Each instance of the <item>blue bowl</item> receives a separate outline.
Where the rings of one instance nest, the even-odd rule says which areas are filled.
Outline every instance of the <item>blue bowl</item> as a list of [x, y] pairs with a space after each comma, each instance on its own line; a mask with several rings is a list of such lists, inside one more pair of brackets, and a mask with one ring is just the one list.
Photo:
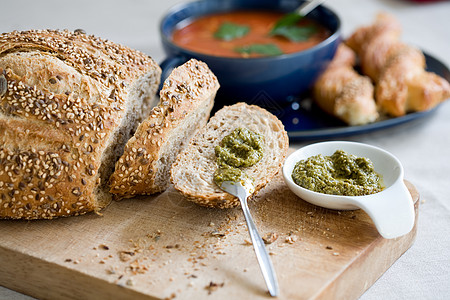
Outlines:
[[179, 4], [170, 9], [160, 22], [160, 33], [163, 46], [168, 57], [160, 64], [163, 70], [162, 81], [166, 78], [173, 68], [192, 58], [204, 61], [216, 75], [221, 86], [215, 101], [224, 104], [230, 104], [241, 101], [266, 107], [277, 107], [277, 103], [286, 101], [293, 96], [298, 96], [310, 88], [332, 59], [341, 40], [341, 23], [339, 17], [331, 10], [321, 5], [311, 12], [308, 17], [320, 23], [331, 31], [331, 36], [314, 47], [294, 53], [268, 57], [254, 58], [235, 58], [214, 56], [191, 51], [175, 45], [171, 39], [174, 29], [187, 23], [198, 17], [215, 13], [249, 9], [268, 10], [277, 10], [283, 12], [291, 12], [304, 1], [286, 0], [248, 0], [244, 1], [232, 0], [204, 0]]

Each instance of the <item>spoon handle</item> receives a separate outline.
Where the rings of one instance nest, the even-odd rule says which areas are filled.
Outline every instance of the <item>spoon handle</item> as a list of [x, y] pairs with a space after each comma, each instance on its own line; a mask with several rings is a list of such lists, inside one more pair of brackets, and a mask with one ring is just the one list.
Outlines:
[[253, 221], [248, 207], [247, 202], [246, 196], [239, 195], [240, 200], [242, 209], [247, 223], [248, 229], [261, 271], [269, 291], [270, 295], [274, 297], [278, 296], [279, 292], [278, 284], [275, 272], [272, 264], [262, 239], [259, 234]]
[[310, 0], [312, 1], [307, 1], [302, 5], [296, 9], [296, 13], [302, 16], [304, 16], [308, 14], [310, 12], [316, 7], [324, 2], [326, 0]]

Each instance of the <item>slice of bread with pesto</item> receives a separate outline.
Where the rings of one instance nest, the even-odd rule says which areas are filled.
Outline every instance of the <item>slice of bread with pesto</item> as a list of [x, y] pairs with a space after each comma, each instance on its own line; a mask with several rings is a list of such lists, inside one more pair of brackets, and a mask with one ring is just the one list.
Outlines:
[[222, 139], [238, 128], [244, 128], [262, 136], [262, 146], [263, 154], [261, 159], [253, 166], [241, 168], [253, 180], [256, 192], [266, 185], [279, 171], [285, 159], [289, 145], [288, 137], [283, 125], [275, 116], [260, 107], [243, 103], [238, 103], [231, 106], [227, 106], [218, 111], [210, 120], [207, 125], [198, 132], [183, 151], [178, 155], [171, 169], [171, 180], [175, 188], [187, 198], [200, 205], [208, 207], [227, 208], [239, 206], [239, 199], [221, 190], [214, 181], [214, 175], [218, 167], [215, 147], [221, 145]]
[[123, 154], [116, 164], [115, 170], [110, 179], [110, 192], [114, 194], [119, 198], [129, 198], [137, 195], [158, 193], [163, 191], [169, 186], [170, 168], [178, 153], [184, 148], [195, 133], [201, 128], [205, 126], [209, 117], [219, 85], [216, 77], [210, 70], [206, 64], [194, 59], [192, 59], [174, 70], [165, 81], [161, 91], [159, 104], [153, 108], [148, 118], [138, 127], [134, 136], [127, 143]]

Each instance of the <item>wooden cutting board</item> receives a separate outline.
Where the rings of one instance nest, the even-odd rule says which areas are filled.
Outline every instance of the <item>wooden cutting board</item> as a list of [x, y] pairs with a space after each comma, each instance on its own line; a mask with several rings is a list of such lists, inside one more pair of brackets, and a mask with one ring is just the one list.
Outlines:
[[[172, 189], [154, 197], [144, 197], [112, 203], [100, 216], [94, 214], [48, 221], [0, 221], [0, 285], [42, 299], [202, 299], [268, 299], [265, 284], [257, 263], [240, 208], [225, 210], [206, 209], [188, 202]], [[267, 246], [277, 273], [281, 292], [279, 299], [355, 299], [374, 283], [412, 244], [416, 235], [417, 226], [407, 235], [391, 241], [381, 238], [368, 216], [362, 211], [333, 211], [310, 205], [291, 193], [279, 175], [249, 203], [256, 224], [262, 236], [270, 234], [279, 237]], [[407, 183], [414, 200], [417, 220], [419, 194], [413, 186]]]

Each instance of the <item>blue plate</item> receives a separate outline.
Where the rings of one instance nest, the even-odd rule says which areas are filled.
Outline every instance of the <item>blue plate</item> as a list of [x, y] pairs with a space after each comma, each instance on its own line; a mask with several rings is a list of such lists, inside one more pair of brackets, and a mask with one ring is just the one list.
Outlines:
[[[296, 141], [339, 137], [365, 133], [380, 130], [421, 119], [433, 113], [439, 106], [427, 111], [421, 112], [410, 113], [400, 117], [392, 118], [387, 118], [370, 124], [357, 126], [349, 126], [337, 119], [325, 113], [315, 105], [309, 95], [302, 96], [304, 97], [293, 98], [285, 105], [278, 107], [273, 107], [273, 101], [268, 109], [278, 117], [283, 123], [291, 141]], [[427, 70], [435, 73], [450, 81], [450, 71], [443, 63], [429, 55], [424, 53], [426, 60]]]

